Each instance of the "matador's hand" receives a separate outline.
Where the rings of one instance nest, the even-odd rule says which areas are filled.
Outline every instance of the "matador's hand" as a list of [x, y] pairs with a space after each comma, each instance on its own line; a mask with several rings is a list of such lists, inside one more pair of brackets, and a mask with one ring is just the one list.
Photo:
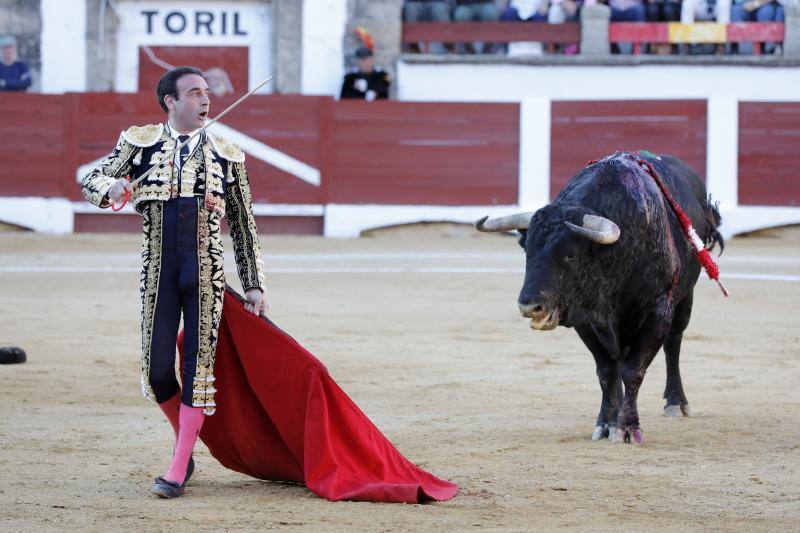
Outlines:
[[266, 314], [268, 310], [268, 306], [265, 301], [264, 296], [261, 290], [257, 288], [250, 288], [245, 293], [246, 301], [245, 306], [246, 310], [256, 315]]
[[125, 198], [125, 191], [127, 190], [132, 192], [132, 188], [130, 182], [127, 178], [118, 178], [112, 185], [107, 194], [109, 199], [110, 200], [115, 203], [120, 201]]

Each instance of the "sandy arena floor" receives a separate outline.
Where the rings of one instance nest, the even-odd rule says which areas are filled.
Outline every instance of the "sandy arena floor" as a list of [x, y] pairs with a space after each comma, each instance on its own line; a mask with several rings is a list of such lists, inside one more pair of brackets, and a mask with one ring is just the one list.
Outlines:
[[171, 502], [150, 495], [152, 479], [167, 467], [172, 435], [159, 410], [139, 396], [138, 235], [47, 237], [15, 232], [0, 233], [0, 343], [25, 347], [30, 361], [22, 365], [0, 366], [0, 531], [80, 530], [243, 530], [278, 529], [360, 531], [471, 530], [704, 530], [800, 530], [800, 230], [772, 231], [731, 241], [720, 263], [733, 297], [724, 301], [716, 285], [701, 276], [682, 356], [684, 383], [695, 418], [671, 419], [661, 415], [665, 375], [663, 355], [657, 356], [640, 394], [644, 447], [589, 441], [601, 397], [592, 359], [573, 331], [533, 332], [518, 314], [516, 304], [524, 258], [514, 239], [495, 235], [469, 238], [469, 232], [432, 228], [384, 233], [350, 242], [311, 238], [261, 237], [267, 260], [271, 317], [325, 362], [334, 378], [408, 458], [436, 474], [459, 483], [462, 492], [452, 501], [421, 506], [322, 501], [303, 487], [255, 480], [221, 468], [201, 444], [197, 455], [198, 469], [185, 497]]

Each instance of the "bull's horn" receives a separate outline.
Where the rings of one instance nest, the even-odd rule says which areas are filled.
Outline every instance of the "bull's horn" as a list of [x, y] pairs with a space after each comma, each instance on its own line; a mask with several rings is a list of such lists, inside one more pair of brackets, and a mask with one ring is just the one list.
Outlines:
[[530, 222], [533, 212], [524, 212], [511, 215], [491, 219], [487, 216], [482, 217], [475, 222], [475, 227], [478, 231], [485, 232], [494, 232], [514, 230], [526, 230]]
[[620, 228], [612, 221], [603, 217], [592, 215], [584, 214], [582, 226], [578, 226], [568, 221], [564, 221], [570, 230], [579, 235], [601, 244], [613, 244], [620, 238]]

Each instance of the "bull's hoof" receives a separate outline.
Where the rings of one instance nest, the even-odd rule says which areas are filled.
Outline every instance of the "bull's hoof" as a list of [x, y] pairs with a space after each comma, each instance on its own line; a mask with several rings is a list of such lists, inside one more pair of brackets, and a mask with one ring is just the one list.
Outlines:
[[629, 443], [639, 445], [643, 445], [643, 431], [638, 427], [629, 427], [625, 428], [617, 428], [609, 434], [609, 440], [613, 443]]
[[12, 346], [0, 347], [0, 364], [15, 364], [24, 363], [26, 360], [26, 354], [24, 350], [18, 347]]
[[597, 441], [609, 437], [609, 426], [606, 424], [596, 426], [593, 432], [591, 437], [592, 441]]
[[688, 404], [675, 404], [671, 405], [666, 405], [664, 408], [664, 415], [666, 416], [678, 418], [683, 417], [692, 417], [692, 412]]

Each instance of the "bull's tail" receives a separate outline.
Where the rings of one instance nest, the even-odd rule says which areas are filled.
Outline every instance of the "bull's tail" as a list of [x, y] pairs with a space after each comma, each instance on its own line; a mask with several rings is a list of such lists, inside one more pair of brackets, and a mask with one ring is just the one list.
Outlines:
[[710, 194], [703, 207], [707, 230], [702, 237], [708, 249], [712, 251], [717, 243], [720, 247], [720, 256], [724, 248], [724, 240], [721, 234], [718, 230], [722, 220], [719, 210], [719, 202], [712, 202]]

